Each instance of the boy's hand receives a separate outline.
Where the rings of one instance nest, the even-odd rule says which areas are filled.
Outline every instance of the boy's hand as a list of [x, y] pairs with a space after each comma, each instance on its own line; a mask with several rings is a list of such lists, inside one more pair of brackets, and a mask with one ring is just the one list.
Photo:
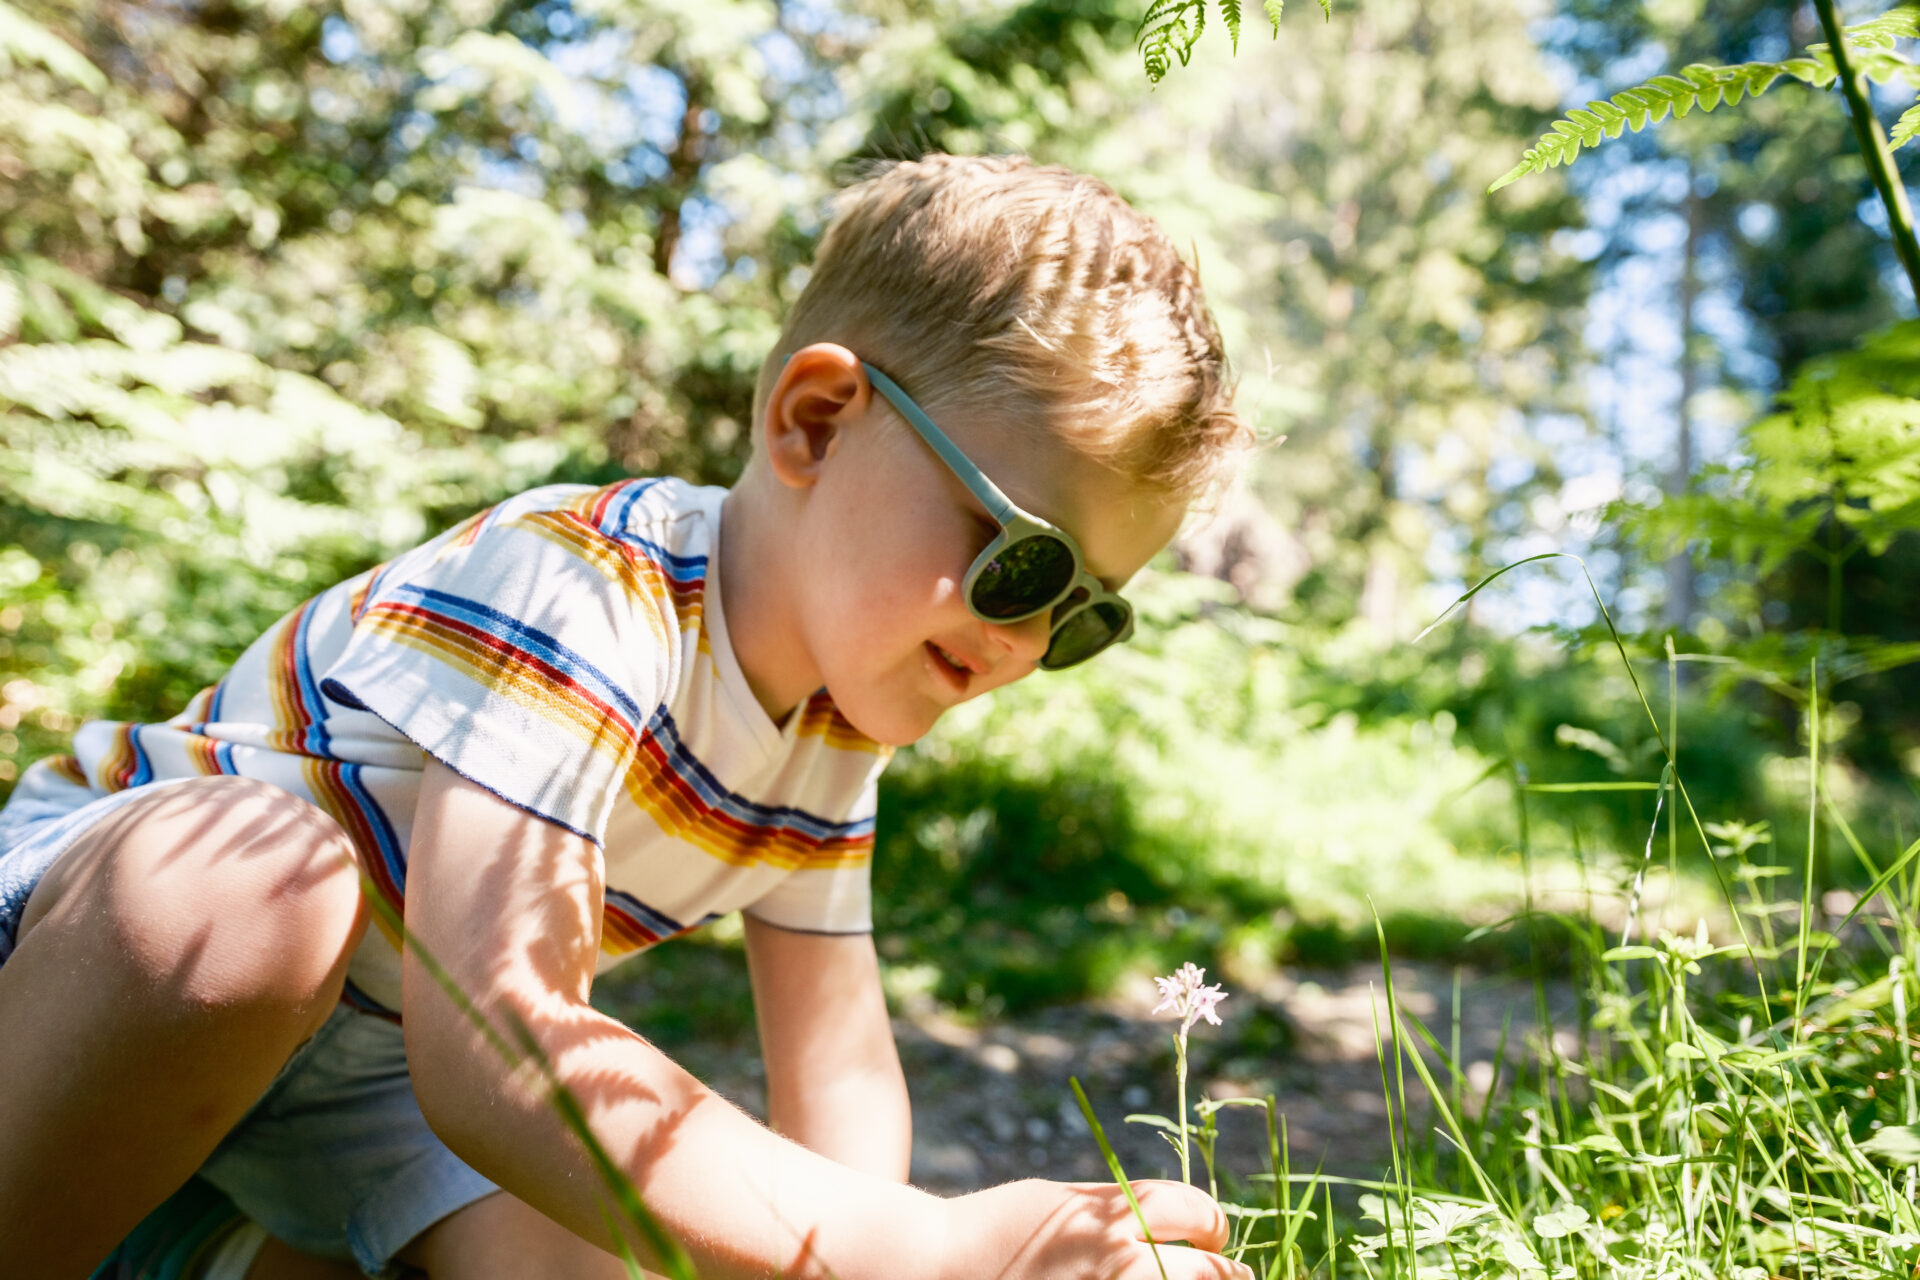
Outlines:
[[[1206, 1193], [1170, 1180], [1133, 1182], [1148, 1229], [1160, 1244], [1158, 1263], [1122, 1190], [1114, 1184], [1065, 1184], [1031, 1180], [1008, 1184], [948, 1201], [947, 1242], [941, 1280], [1160, 1280], [1163, 1266], [1166, 1280], [1253, 1280], [1251, 1269], [1216, 1253], [1228, 1240], [1228, 1223], [1219, 1206]], [[1195, 1247], [1170, 1246], [1167, 1242], [1182, 1240]]]

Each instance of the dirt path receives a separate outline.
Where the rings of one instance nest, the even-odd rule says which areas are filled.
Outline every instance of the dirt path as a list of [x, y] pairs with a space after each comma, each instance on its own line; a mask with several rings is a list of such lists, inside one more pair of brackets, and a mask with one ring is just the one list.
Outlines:
[[[930, 1189], [958, 1193], [1018, 1178], [1105, 1179], [1104, 1164], [1071, 1096], [1067, 1078], [1079, 1077], [1130, 1176], [1178, 1176], [1177, 1157], [1153, 1129], [1121, 1122], [1126, 1113], [1175, 1110], [1171, 1022], [1151, 1017], [1153, 989], [1145, 983], [1106, 1002], [1045, 1010], [1030, 1016], [970, 1026], [930, 1008], [910, 1009], [894, 1025], [915, 1108], [914, 1182]], [[1366, 1177], [1380, 1174], [1388, 1150], [1373, 1014], [1376, 1001], [1386, 1022], [1377, 965], [1332, 972], [1299, 971], [1275, 977], [1258, 991], [1236, 991], [1221, 1007], [1223, 1027], [1200, 1026], [1193, 1034], [1189, 1098], [1276, 1095], [1285, 1114], [1295, 1169]], [[1534, 1023], [1535, 993], [1530, 982], [1462, 974], [1458, 1036], [1470, 1092], [1485, 1090], [1508, 1018], [1508, 1062], [1517, 1058]], [[722, 1037], [693, 1036], [671, 1049], [695, 1073], [751, 1111], [762, 1114], [764, 1091], [750, 1032]], [[1454, 1034], [1454, 972], [1442, 966], [1405, 962], [1394, 967], [1401, 1005], [1446, 1045]], [[1267, 1165], [1264, 1121], [1256, 1110], [1222, 1115], [1221, 1166], [1246, 1174]], [[1555, 1021], [1565, 1026], [1573, 1003], [1570, 987], [1557, 983], [1546, 992]]]

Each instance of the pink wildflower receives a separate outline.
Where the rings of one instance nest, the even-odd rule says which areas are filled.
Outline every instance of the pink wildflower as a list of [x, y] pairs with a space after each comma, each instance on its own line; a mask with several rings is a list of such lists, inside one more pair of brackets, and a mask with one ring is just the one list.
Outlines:
[[1183, 1019], [1180, 1035], [1185, 1035], [1199, 1019], [1204, 1018], [1215, 1026], [1222, 1023], [1214, 1008], [1228, 995], [1218, 984], [1203, 984], [1205, 969], [1188, 962], [1171, 976], [1154, 978], [1162, 999], [1152, 1012], [1156, 1014], [1168, 1011]]

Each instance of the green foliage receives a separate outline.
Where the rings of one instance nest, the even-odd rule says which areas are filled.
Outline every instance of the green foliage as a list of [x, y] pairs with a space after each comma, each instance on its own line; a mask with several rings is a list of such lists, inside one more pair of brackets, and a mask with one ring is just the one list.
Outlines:
[[1897, 121], [1889, 137], [1889, 145], [1896, 150], [1902, 147], [1920, 133], [1920, 103], [1916, 103], [1902, 114]]
[[[1809, 45], [1806, 55], [1777, 62], [1753, 62], [1730, 66], [1690, 65], [1677, 74], [1667, 74], [1571, 112], [1552, 126], [1516, 165], [1490, 187], [1495, 191], [1525, 176], [1575, 161], [1583, 147], [1592, 147], [1629, 129], [1636, 132], [1667, 117], [1683, 118], [1695, 108], [1708, 113], [1723, 103], [1730, 106], [1765, 92], [1783, 76], [1820, 89], [1834, 84], [1837, 72], [1831, 47], [1824, 44]], [[1896, 39], [1920, 36], [1920, 7], [1905, 6], [1845, 29], [1845, 39], [1860, 69], [1876, 82], [1920, 89], [1920, 68], [1895, 49]], [[1911, 125], [1893, 144], [1897, 147], [1913, 134]]]
[[1570, 111], [1515, 166], [1492, 185], [1494, 191], [1527, 175], [1572, 162], [1583, 147], [1595, 147], [1605, 138], [1618, 138], [1625, 128], [1636, 132], [1665, 118], [1669, 112], [1681, 119], [1696, 107], [1709, 113], [1723, 102], [1735, 106], [1744, 95], [1758, 96], [1784, 74], [1821, 87], [1833, 79], [1831, 67], [1821, 68], [1811, 59], [1797, 59], [1787, 62], [1714, 67], [1693, 65], [1616, 94], [1608, 101], [1589, 101], [1587, 108]]
[[[1585, 214], [1561, 181], [1547, 180], [1492, 198], [1484, 191], [1555, 99], [1554, 79], [1528, 32], [1524, 0], [1440, 0], [1343, 7], [1330, 23], [1298, 23], [1283, 46], [1243, 50], [1238, 75], [1219, 65], [1180, 83], [1184, 95], [1206, 84], [1221, 96], [1245, 183], [1271, 195], [1234, 255], [1278, 301], [1253, 315], [1241, 402], [1288, 436], [1284, 446], [1255, 457], [1249, 484], [1273, 540], [1291, 553], [1261, 602], [1311, 626], [1361, 626], [1381, 649], [1411, 636], [1429, 617], [1419, 588], [1436, 572], [1473, 579], [1499, 558], [1503, 532], [1526, 524], [1529, 504], [1560, 486], [1558, 461], [1537, 426], [1544, 419], [1581, 413], [1581, 313], [1594, 273], [1571, 249]], [[1207, 55], [1224, 64], [1223, 43]]]
[[1920, 322], [1909, 321], [1870, 336], [1860, 347], [1809, 361], [1779, 398], [1779, 410], [1753, 423], [1745, 432], [1746, 456], [1741, 462], [1704, 472], [1693, 493], [1657, 509], [1634, 513], [1635, 525], [1662, 553], [1688, 540], [1698, 540], [1710, 551], [1763, 574], [1777, 570], [1787, 557], [1805, 549], [1830, 523], [1843, 540], [1838, 555], [1883, 555], [1899, 533], [1920, 529]]
[[[1525, 875], [1513, 843], [1523, 782], [1537, 876], [1571, 891], [1574, 850], [1599, 851], [1623, 884], [1655, 808], [1647, 791], [1592, 790], [1658, 777], [1657, 748], [1625, 678], [1597, 679], [1596, 665], [1555, 659], [1536, 644], [1500, 644], [1472, 635], [1381, 656], [1310, 631], [1221, 609], [1224, 588], [1190, 577], [1152, 575], [1137, 583], [1143, 627], [1134, 644], [1066, 674], [1013, 687], [950, 714], [925, 741], [902, 753], [882, 793], [875, 861], [876, 914], [884, 956], [913, 988], [962, 1009], [991, 1013], [1092, 995], [1130, 973], [1164, 972], [1189, 959], [1226, 972], [1256, 973], [1277, 962], [1338, 966], [1365, 956], [1376, 907], [1397, 955], [1552, 963], [1564, 944], [1550, 932], [1529, 937], [1510, 927], [1468, 936], [1519, 912]], [[1770, 750], [1763, 723], [1734, 701], [1691, 711], [1685, 742], [1700, 802], [1712, 813], [1738, 812], [1769, 799], [1755, 781]], [[1689, 840], [1685, 865], [1705, 875], [1706, 851]]]
[[[1136, 38], [1149, 82], [1157, 84], [1168, 74], [1175, 58], [1183, 68], [1189, 63], [1194, 48], [1204, 32], [1207, 20], [1208, 0], [1155, 0], [1139, 23]], [[1242, 0], [1219, 0], [1222, 21], [1228, 32], [1231, 46], [1237, 52], [1242, 22]], [[1277, 40], [1284, 9], [1284, 0], [1262, 0], [1263, 11]], [[1325, 19], [1332, 20], [1332, 0], [1319, 0]]]
[[[1705, 564], [1732, 571], [1723, 597], [1744, 626], [1712, 624], [1696, 643], [1731, 676], [1755, 679], [1798, 705], [1806, 704], [1809, 663], [1817, 660], [1826, 684], [1862, 680], [1920, 661], [1920, 647], [1910, 635], [1876, 636], [1879, 627], [1897, 623], [1896, 609], [1848, 609], [1848, 574], [1886, 559], [1920, 534], [1920, 322], [1908, 321], [1871, 336], [1857, 348], [1809, 360], [1779, 398], [1779, 409], [1749, 426], [1738, 461], [1704, 470], [1687, 492], [1652, 506], [1621, 505], [1617, 512], [1630, 536], [1653, 557], [1691, 551]], [[1768, 626], [1759, 619], [1762, 597], [1775, 596], [1801, 563], [1812, 571], [1813, 616], [1782, 619], [1798, 626]], [[1884, 693], [1905, 706], [1896, 687]]]
[[1133, 644], [1044, 683], [1026, 682], [952, 713], [898, 762], [883, 793], [875, 861], [877, 912], [892, 961], [929, 967], [936, 996], [963, 1007], [1024, 1007], [1099, 991], [1127, 972], [1246, 949], [1271, 961], [1292, 947], [1295, 916], [1345, 937], [1365, 919], [1369, 894], [1390, 910], [1428, 917], [1500, 915], [1516, 887], [1511, 869], [1492, 863], [1472, 878], [1441, 877], [1461, 839], [1505, 818], [1496, 794], [1457, 799], [1485, 769], [1484, 760], [1423, 720], [1362, 727], [1350, 714], [1314, 726], [1315, 709], [1300, 709], [1301, 674], [1283, 629], [1206, 606], [1218, 585], [1177, 575], [1141, 582], [1142, 634]]
[[[1863, 843], [1818, 784], [1803, 793], [1813, 828], [1835, 827], [1873, 877], [1860, 896], [1823, 912], [1803, 886], [1796, 901], [1765, 824], [1731, 821], [1705, 826], [1725, 897], [1720, 923], [1652, 924], [1613, 935], [1586, 912], [1547, 916], [1571, 941], [1580, 999], [1567, 1014], [1542, 982], [1535, 995], [1539, 1025], [1479, 1084], [1458, 1057], [1460, 1005], [1456, 995], [1453, 1030], [1423, 1024], [1398, 1002], [1385, 930], [1378, 931], [1385, 1005], [1376, 1012], [1382, 1098], [1393, 1156], [1383, 1181], [1295, 1176], [1275, 1152], [1270, 1175], [1286, 1185], [1327, 1181], [1360, 1190], [1359, 1211], [1378, 1231], [1335, 1221], [1331, 1196], [1314, 1231], [1309, 1199], [1233, 1208], [1230, 1253], [1249, 1260], [1275, 1249], [1271, 1275], [1334, 1276], [1357, 1260], [1367, 1274], [1558, 1275], [1574, 1280], [1629, 1274], [1754, 1277], [1805, 1273], [1811, 1257], [1822, 1275], [1876, 1277], [1910, 1272], [1920, 1234], [1914, 1199], [1920, 1083], [1909, 1015], [1920, 943], [1920, 844]], [[1817, 726], [1805, 756], [1811, 766], [1823, 753]], [[1689, 813], [1691, 791], [1669, 770]], [[1693, 821], [1670, 809], [1669, 826]], [[1438, 1123], [1414, 1124], [1423, 1109]]]

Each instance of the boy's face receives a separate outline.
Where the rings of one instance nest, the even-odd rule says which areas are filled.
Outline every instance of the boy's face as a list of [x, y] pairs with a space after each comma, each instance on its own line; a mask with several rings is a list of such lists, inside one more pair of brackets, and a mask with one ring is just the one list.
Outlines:
[[[865, 394], [854, 396], [814, 464], [791, 535], [795, 574], [793, 637], [844, 715], [866, 735], [900, 746], [924, 736], [945, 709], [1032, 673], [1049, 642], [1050, 618], [1045, 612], [1017, 623], [990, 623], [972, 614], [961, 587], [975, 557], [1000, 529], [962, 482], [858, 375]], [[1038, 433], [997, 430], [948, 411], [939, 423], [978, 467], [1018, 505], [1063, 528], [1079, 542], [1087, 570], [1113, 591], [1127, 581], [1172, 537], [1185, 513], [1185, 503], [1129, 482]]]

